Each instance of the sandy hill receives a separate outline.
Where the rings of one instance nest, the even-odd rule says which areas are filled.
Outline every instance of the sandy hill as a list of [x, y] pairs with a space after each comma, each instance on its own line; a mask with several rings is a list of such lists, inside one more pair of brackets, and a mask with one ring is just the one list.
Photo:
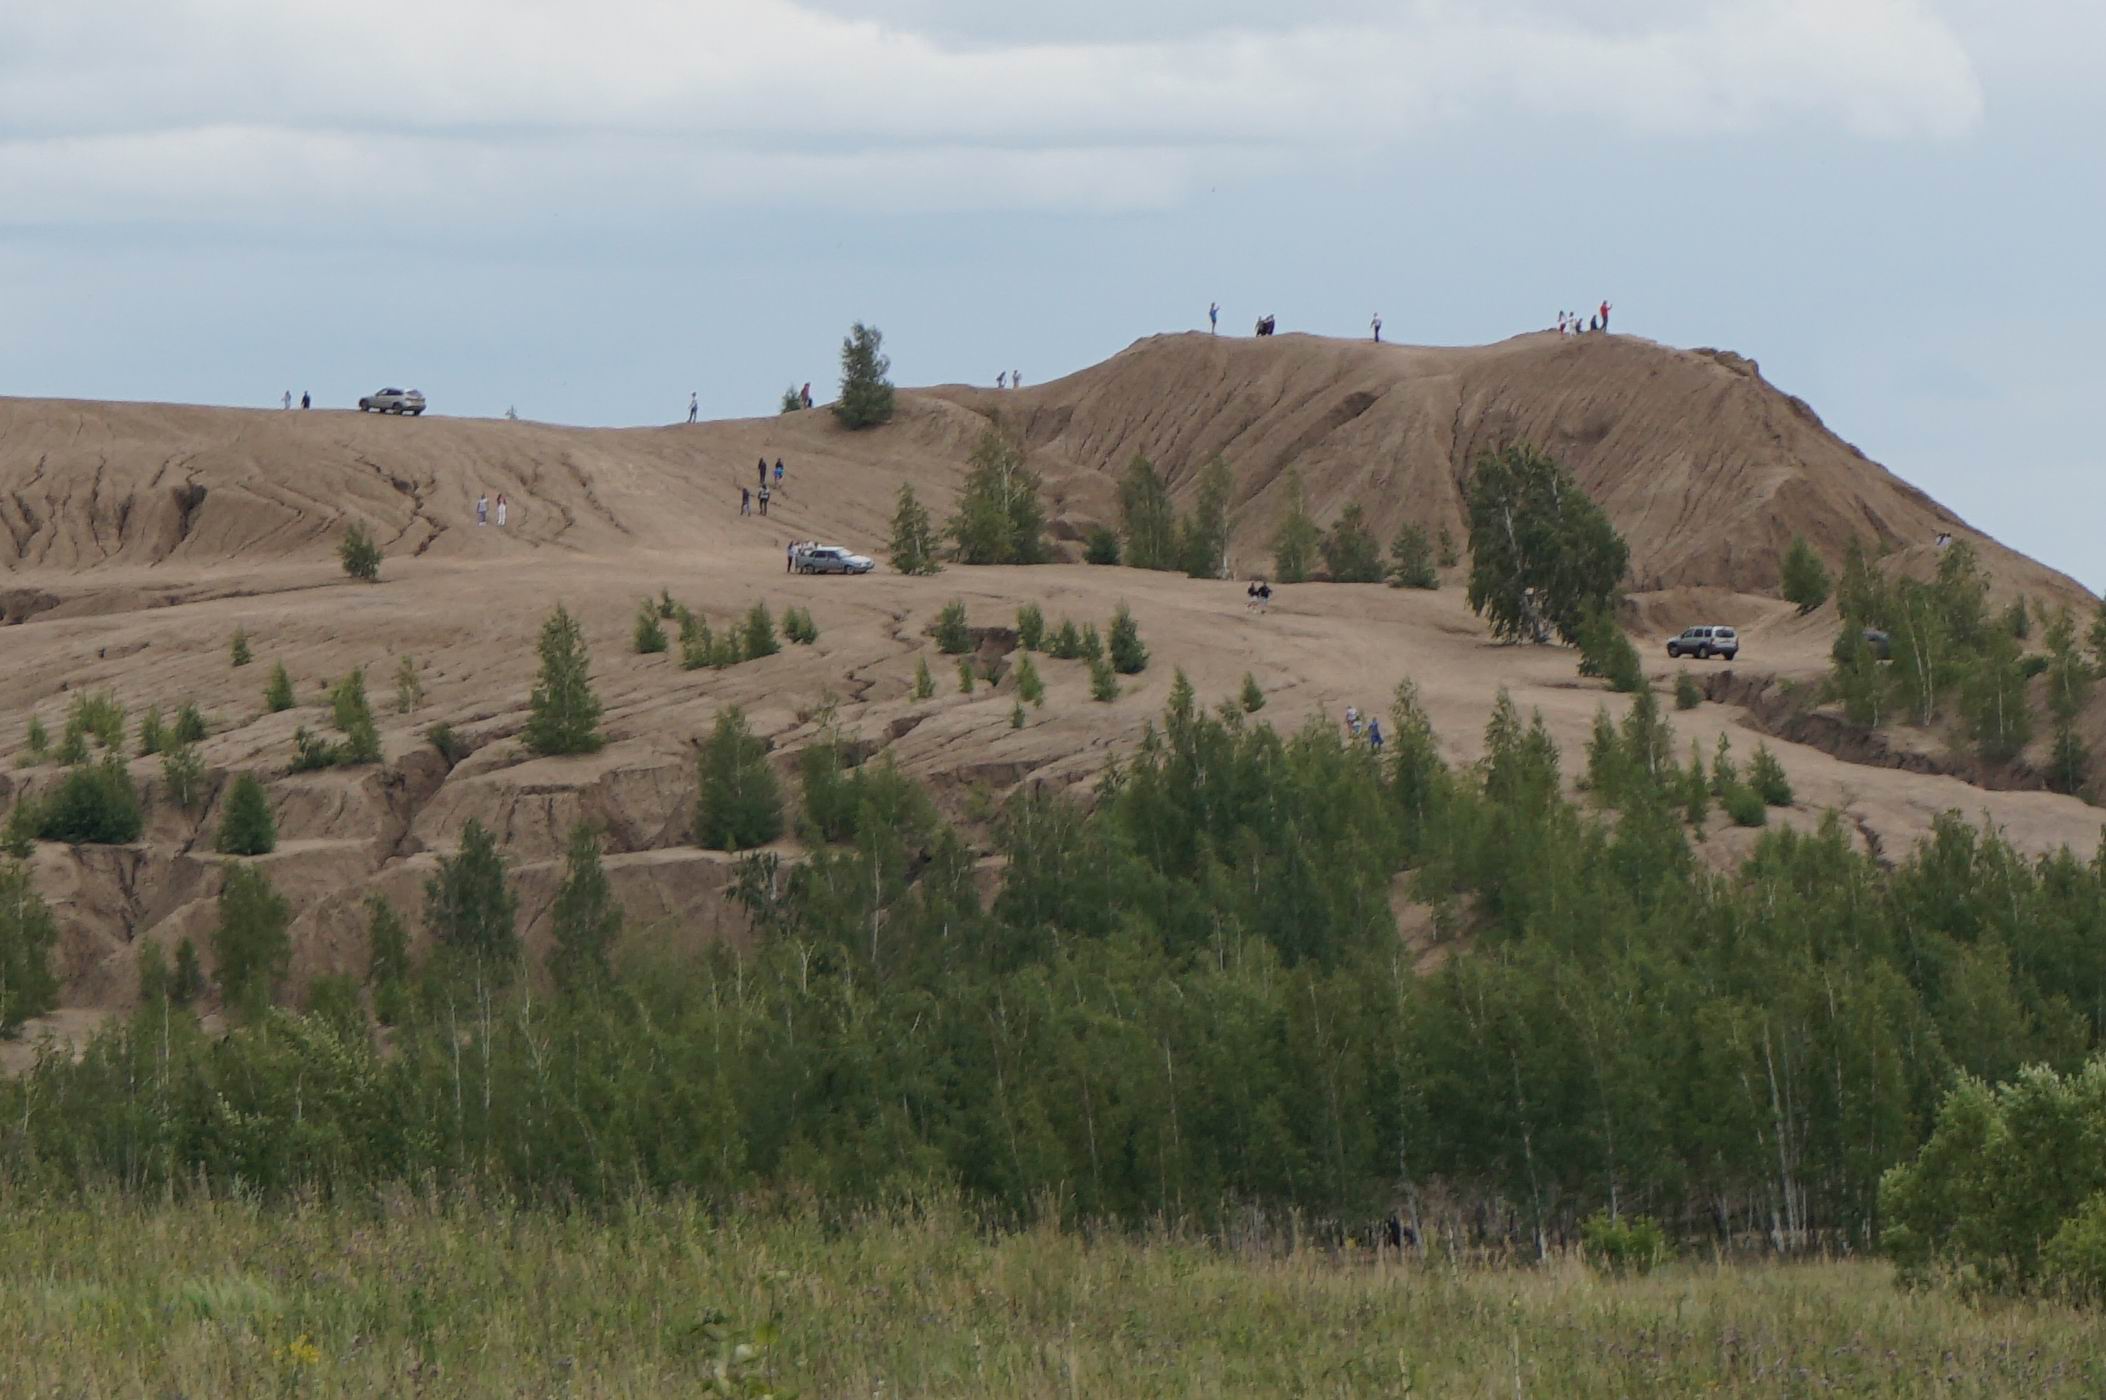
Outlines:
[[[1530, 337], [1478, 350], [1418, 350], [1281, 337], [1268, 342], [1159, 337], [1067, 379], [1007, 394], [952, 386], [905, 394], [892, 426], [848, 434], [825, 413], [653, 429], [587, 430], [508, 422], [0, 399], [0, 808], [57, 780], [55, 766], [22, 762], [31, 715], [56, 735], [73, 693], [107, 688], [137, 716], [195, 700], [210, 717], [208, 798], [189, 812], [162, 798], [158, 760], [133, 763], [152, 804], [146, 839], [128, 848], [39, 847], [38, 880], [61, 914], [71, 1026], [130, 1000], [139, 940], [207, 942], [224, 860], [211, 851], [226, 783], [245, 770], [267, 778], [282, 843], [263, 863], [297, 907], [295, 976], [362, 965], [362, 900], [383, 893], [417, 921], [422, 882], [471, 816], [497, 832], [519, 871], [522, 931], [539, 948], [565, 831], [582, 816], [606, 829], [612, 876], [639, 938], [741, 937], [745, 921], [723, 898], [729, 861], [688, 843], [695, 741], [725, 704], [740, 704], [787, 762], [828, 712], [963, 811], [1026, 782], [1084, 790], [1108, 756], [1137, 741], [1181, 668], [1210, 699], [1256, 676], [1277, 725], [1383, 706], [1401, 679], [1416, 679], [1455, 759], [1473, 759], [1490, 699], [1504, 685], [1577, 753], [1603, 694], [1560, 649], [1492, 646], [1453, 585], [1433, 594], [1330, 585], [1285, 590], [1269, 617], [1245, 612], [1241, 586], [1075, 564], [847, 579], [786, 576], [784, 543], [816, 536], [877, 551], [901, 483], [945, 513], [974, 442], [997, 412], [1027, 437], [1067, 539], [1109, 514], [1114, 479], [1135, 452], [1148, 452], [1182, 485], [1216, 451], [1237, 470], [1239, 555], [1261, 557], [1289, 467], [1299, 465], [1321, 519], [1357, 499], [1384, 530], [1403, 517], [1456, 525], [1458, 476], [1477, 451], [1525, 435], [1566, 456], [1630, 537], [1643, 591], [1633, 609], [1646, 626], [1677, 626], [1694, 611], [1741, 624], [1749, 645], [1719, 703], [1674, 716], [1684, 742], [1754, 744], [1765, 686], [1818, 674], [1831, 628], [1765, 596], [1781, 541], [1797, 529], [1835, 550], [1851, 527], [1892, 540], [1907, 564], [1957, 520], [1831, 436], [1737, 358], [1611, 338]], [[1874, 749], [1774, 740], [1803, 801], [1791, 822], [1842, 809], [1868, 843], [1898, 851], [1952, 807], [1999, 822], [2027, 850], [2098, 842], [2100, 812], [2046, 792], [1970, 786], [1931, 742]], [[987, 632], [981, 668], [999, 674], [1018, 605], [1101, 624], [1129, 602], [1156, 659], [1113, 705], [1092, 703], [1079, 664], [1047, 662], [1050, 703], [1013, 729], [1009, 682], [961, 695], [927, 637], [936, 613], [954, 597]], [[585, 621], [611, 742], [590, 759], [536, 760], [519, 743], [539, 621], [561, 599]], [[811, 609], [819, 644], [723, 671], [690, 671], [628, 645], [637, 600], [664, 588], [722, 627], [757, 601]], [[293, 730], [328, 725], [321, 686], [363, 666], [387, 753], [380, 767], [290, 775]], [[344, 580], [332, 551], [352, 519], [372, 524], [389, 556], [377, 587]], [[1984, 540], [2002, 588], [2081, 599], [2067, 578]], [[789, 469], [767, 520], [738, 514], [738, 494], [762, 456]], [[267, 714], [261, 693], [273, 663], [293, 675], [299, 706]], [[471, 751], [450, 767], [422, 736], [443, 719]], [[407, 657], [424, 698], [398, 713], [393, 678]], [[476, 526], [473, 500], [505, 494], [508, 526]], [[1706, 847], [1721, 860], [1746, 847], [1746, 833], [1715, 831]], [[921, 659], [944, 681], [933, 700], [911, 695]], [[248, 633], [256, 664], [230, 667], [228, 638]], [[2092, 737], [2106, 751], [2106, 705]]]

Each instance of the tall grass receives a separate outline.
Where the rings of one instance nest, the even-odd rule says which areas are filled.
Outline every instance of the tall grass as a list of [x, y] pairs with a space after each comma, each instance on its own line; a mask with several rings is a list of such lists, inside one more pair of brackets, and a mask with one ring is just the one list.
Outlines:
[[0, 1200], [0, 1393], [72, 1395], [699, 1394], [723, 1366], [753, 1394], [1042, 1396], [1413, 1395], [1465, 1396], [1798, 1395], [2096, 1395], [2106, 1388], [2106, 1332], [2080, 1314], [2037, 1304], [1973, 1311], [1947, 1295], [1900, 1292], [1881, 1264], [1671, 1265], [1643, 1279], [1603, 1280], [1569, 1258], [1537, 1269], [1482, 1269], [1317, 1248], [1245, 1257], [1174, 1239], [1100, 1238], [1049, 1228], [989, 1237], [944, 1204], [899, 1209], [830, 1231], [794, 1207], [716, 1215], [683, 1202], [642, 1202], [599, 1216], [393, 1192], [353, 1205], [264, 1207], [235, 1200], [146, 1205], [114, 1197], [60, 1206], [21, 1196]]

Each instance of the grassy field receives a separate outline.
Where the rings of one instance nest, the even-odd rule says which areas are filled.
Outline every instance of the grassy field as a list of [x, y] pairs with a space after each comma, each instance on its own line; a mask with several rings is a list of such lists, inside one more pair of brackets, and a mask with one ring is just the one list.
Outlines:
[[9, 1396], [489, 1395], [1202, 1396], [2098, 1395], [2106, 1392], [2106, 1331], [2095, 1318], [2043, 1305], [1972, 1309], [1949, 1295], [1905, 1295], [1876, 1262], [1730, 1267], [1684, 1262], [1642, 1279], [1603, 1282], [1572, 1260], [1541, 1269], [1483, 1270], [1338, 1257], [1322, 1250], [1249, 1260], [1182, 1243], [1098, 1241], [1045, 1229], [988, 1240], [941, 1211], [878, 1220], [840, 1233], [781, 1219], [716, 1219], [681, 1206], [649, 1205], [610, 1219], [400, 1200], [356, 1208], [41, 1203], [0, 1197], [0, 1393]]

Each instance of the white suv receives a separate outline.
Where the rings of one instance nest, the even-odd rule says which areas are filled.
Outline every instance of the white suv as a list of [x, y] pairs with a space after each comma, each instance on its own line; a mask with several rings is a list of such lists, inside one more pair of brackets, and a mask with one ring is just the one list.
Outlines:
[[1665, 645], [1670, 658], [1679, 658], [1686, 655], [1704, 661], [1716, 655], [1730, 661], [1736, 658], [1739, 644], [1736, 630], [1732, 627], [1707, 625], [1689, 628]]
[[426, 407], [424, 397], [420, 391], [413, 389], [383, 388], [375, 394], [363, 397], [359, 401], [360, 412], [370, 411], [420, 416]]

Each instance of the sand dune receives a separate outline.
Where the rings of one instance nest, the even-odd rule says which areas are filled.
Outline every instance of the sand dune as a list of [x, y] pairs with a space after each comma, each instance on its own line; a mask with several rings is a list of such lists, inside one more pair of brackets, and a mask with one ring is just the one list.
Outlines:
[[[1630, 617], [1648, 632], [1716, 618], [1748, 632], [1742, 676], [1810, 678], [1820, 670], [1832, 623], [1765, 598], [1781, 544], [1799, 530], [1834, 551], [1853, 527], [1895, 543], [1901, 565], [1928, 565], [1930, 536], [1965, 525], [1831, 435], [1737, 359], [1617, 338], [1530, 337], [1476, 350], [1426, 350], [1281, 337], [1268, 343], [1159, 337], [1067, 379], [1008, 394], [952, 386], [905, 394], [894, 425], [853, 435], [823, 414], [635, 430], [579, 430], [524, 423], [0, 399], [0, 686], [0, 805], [55, 778], [52, 767], [16, 767], [31, 713], [56, 732], [72, 691], [107, 686], [137, 713], [196, 699], [215, 720], [205, 751], [216, 795], [196, 814], [155, 801], [146, 840], [126, 849], [39, 849], [38, 876], [62, 916], [68, 1008], [79, 1014], [129, 1002], [138, 941], [206, 940], [219, 881], [217, 792], [241, 770], [267, 777], [282, 841], [265, 865], [297, 906], [295, 976], [363, 966], [361, 901], [377, 890], [416, 918], [422, 880], [472, 816], [496, 831], [519, 868], [527, 942], [540, 946], [564, 831], [581, 816], [606, 829], [612, 874], [638, 937], [680, 942], [744, 935], [724, 896], [728, 859], [687, 845], [694, 743], [723, 704], [742, 704], [785, 757], [816, 734], [822, 707], [933, 786], [955, 812], [1029, 782], [1084, 789], [1109, 755], [1136, 741], [1181, 667], [1210, 699], [1256, 675], [1279, 726], [1385, 704], [1400, 679], [1416, 679], [1456, 760], [1473, 759], [1491, 697], [1505, 685], [1576, 753], [1603, 694], [1561, 649], [1493, 647], [1451, 583], [1437, 595], [1325, 584], [1284, 590], [1270, 617], [1246, 614], [1240, 586], [1073, 564], [850, 579], [786, 577], [783, 544], [809, 536], [879, 550], [899, 484], [912, 483], [939, 516], [949, 508], [974, 440], [997, 412], [1027, 437], [1066, 539], [1109, 514], [1113, 480], [1135, 451], [1151, 454], [1182, 487], [1216, 451], [1236, 468], [1238, 560], [1256, 564], [1297, 464], [1321, 519], [1358, 500], [1384, 532], [1403, 517], [1459, 530], [1459, 475], [1478, 450], [1529, 436], [1568, 459], [1630, 538], [1641, 588]], [[1092, 703], [1079, 665], [1047, 662], [1050, 703], [1013, 731], [1009, 686], [956, 695], [925, 634], [954, 596], [980, 627], [1004, 628], [1024, 601], [1100, 625], [1127, 600], [1157, 658], [1114, 705]], [[2100, 812], [2039, 791], [1986, 791], [1940, 773], [1874, 766], [1779, 744], [1809, 824], [1831, 805], [1891, 854], [1952, 807], [1997, 821], [2027, 850], [2098, 842]], [[664, 587], [722, 625], [757, 600], [810, 607], [823, 632], [818, 645], [721, 672], [687, 671], [627, 644], [637, 599]], [[591, 759], [535, 760], [518, 745], [539, 621], [560, 598], [585, 620], [612, 742]], [[288, 776], [293, 728], [326, 724], [321, 685], [365, 666], [389, 760], [380, 768]], [[2085, 602], [2071, 581], [1988, 540], [1981, 546], [2002, 590]], [[389, 555], [377, 587], [345, 581], [332, 555], [348, 521], [369, 522]], [[1740, 709], [1712, 704], [1674, 718], [1684, 741], [1754, 743]], [[739, 516], [736, 497], [762, 455], [789, 468], [769, 520]], [[403, 656], [413, 657], [427, 696], [413, 713], [395, 713], [391, 677]], [[267, 715], [261, 691], [275, 661], [295, 677], [300, 707]], [[420, 736], [443, 718], [474, 750], [451, 770]], [[473, 500], [505, 493], [509, 526], [475, 526]], [[915, 702], [909, 688], [923, 654], [944, 682], [936, 699]], [[237, 627], [250, 633], [257, 664], [231, 668], [226, 643]], [[1718, 860], [1746, 847], [1746, 833], [1715, 830], [1706, 846]], [[984, 659], [999, 670], [1005, 641], [994, 631]], [[140, 759], [134, 773], [151, 791], [159, 765]]]

